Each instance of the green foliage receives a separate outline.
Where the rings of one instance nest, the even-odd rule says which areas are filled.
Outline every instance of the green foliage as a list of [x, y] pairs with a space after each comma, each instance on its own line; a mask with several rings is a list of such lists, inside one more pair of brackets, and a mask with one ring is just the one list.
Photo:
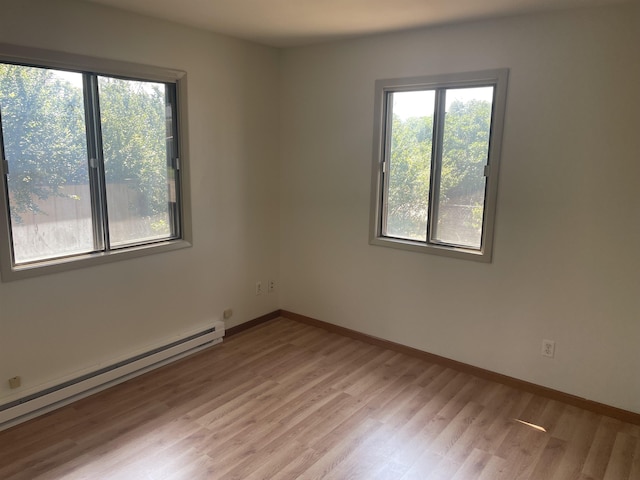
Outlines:
[[387, 232], [391, 235], [419, 240], [425, 238], [427, 213], [432, 143], [433, 117], [415, 117], [403, 120], [394, 114], [392, 129], [391, 151], [387, 206], [388, 211]]
[[[45, 213], [39, 210], [37, 202], [54, 195], [64, 195], [62, 187], [69, 184], [88, 185], [88, 162], [83, 90], [47, 69], [0, 64], [0, 109], [5, 156], [9, 164], [9, 189], [11, 193], [11, 214], [14, 222], [19, 222], [25, 212]], [[100, 102], [106, 184], [125, 184], [140, 194], [135, 205], [129, 205], [129, 210], [139, 217], [149, 217], [167, 210], [167, 170], [165, 107], [164, 89], [139, 82], [99, 77]]]
[[68, 183], [87, 183], [87, 163], [82, 94], [68, 83], [54, 77], [50, 70], [4, 64], [0, 64], [0, 109], [5, 157], [9, 164], [9, 187], [13, 198], [11, 214], [14, 220], [19, 222], [21, 213], [39, 211], [34, 199], [45, 199], [52, 195], [62, 195], [60, 188]]
[[441, 201], [445, 201], [455, 198], [462, 198], [476, 205], [481, 205], [484, 198], [478, 195], [478, 179], [483, 179], [483, 169], [486, 164], [490, 129], [491, 109], [491, 103], [475, 100], [471, 100], [467, 102], [455, 101], [447, 114], [443, 139], [442, 177], [441, 184]]
[[135, 209], [141, 216], [152, 216], [167, 209], [167, 169], [166, 150], [165, 101], [164, 92], [154, 85], [151, 89], [142, 82], [134, 82], [111, 78], [99, 77], [99, 89], [105, 175], [108, 183], [125, 183], [140, 192], [138, 205], [130, 205], [130, 209]]
[[[481, 228], [484, 197], [484, 183], [483, 170], [487, 160], [491, 113], [491, 102], [471, 100], [466, 102], [454, 101], [446, 114], [443, 138], [442, 169], [441, 173], [439, 225], [455, 222], [458, 226], [473, 232]], [[428, 204], [433, 122], [433, 117], [415, 117], [404, 119], [394, 116], [392, 130], [390, 168], [390, 175], [387, 196], [387, 234], [417, 240], [425, 240]]]

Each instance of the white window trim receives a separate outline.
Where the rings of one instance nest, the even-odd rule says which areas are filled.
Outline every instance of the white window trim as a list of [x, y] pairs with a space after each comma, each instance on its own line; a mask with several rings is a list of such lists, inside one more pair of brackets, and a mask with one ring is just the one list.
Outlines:
[[13, 265], [9, 208], [6, 189], [4, 165], [0, 161], [0, 195], [2, 199], [0, 207], [0, 271], [3, 281], [11, 281], [107, 263], [191, 247], [192, 243], [191, 203], [190, 196], [187, 114], [187, 77], [186, 72], [178, 70], [60, 52], [0, 43], [0, 62], [17, 63], [35, 66], [75, 71], [86, 71], [118, 77], [139, 79], [176, 84], [177, 108], [177, 128], [179, 140], [180, 177], [181, 183], [179, 190], [180, 226], [180, 238], [107, 251], [71, 256], [17, 266]]
[[[369, 244], [374, 245], [488, 263], [492, 260], [493, 241], [499, 168], [506, 105], [508, 69], [496, 69], [483, 71], [393, 79], [376, 80], [375, 85], [373, 153], [371, 188], [370, 227]], [[482, 229], [482, 241], [479, 249], [468, 248], [445, 245], [387, 237], [382, 234], [382, 224], [384, 188], [383, 183], [386, 136], [386, 100], [388, 92], [423, 90], [442, 88], [485, 86], [495, 86], [488, 160], [488, 174], [486, 178], [485, 202]]]

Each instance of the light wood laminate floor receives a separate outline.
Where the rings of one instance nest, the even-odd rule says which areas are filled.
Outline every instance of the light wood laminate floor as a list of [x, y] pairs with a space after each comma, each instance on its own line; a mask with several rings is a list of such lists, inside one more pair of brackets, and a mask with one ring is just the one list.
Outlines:
[[437, 365], [286, 319], [280, 318], [232, 337], [213, 348], [80, 401], [49, 414], [0, 433], [0, 479], [186, 479], [288, 479], [511, 480], [524, 479], [547, 480], [640, 480], [640, 426], [629, 424]]

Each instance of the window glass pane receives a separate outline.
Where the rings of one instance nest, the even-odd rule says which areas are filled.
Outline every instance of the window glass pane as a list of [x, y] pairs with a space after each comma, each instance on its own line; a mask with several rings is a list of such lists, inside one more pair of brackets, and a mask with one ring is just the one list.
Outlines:
[[101, 120], [110, 240], [112, 247], [151, 241], [175, 236], [172, 213], [175, 207], [175, 172], [169, 168], [171, 132], [171, 109], [167, 103], [166, 84], [118, 79], [98, 76]]
[[429, 190], [435, 91], [416, 91], [412, 92], [392, 92], [392, 122], [390, 136], [390, 151], [388, 157], [388, 177], [386, 187], [386, 228], [382, 235], [413, 240], [426, 241]]
[[82, 74], [15, 65], [0, 64], [0, 110], [5, 157], [8, 162], [9, 172], [7, 179], [15, 264], [93, 251], [94, 247], [88, 174], [82, 79]]
[[487, 163], [493, 98], [493, 86], [489, 87], [450, 89], [446, 90], [445, 114], [443, 138], [442, 163], [440, 186], [436, 211], [437, 218], [433, 237], [434, 241], [480, 249], [481, 244], [485, 189], [484, 167]]

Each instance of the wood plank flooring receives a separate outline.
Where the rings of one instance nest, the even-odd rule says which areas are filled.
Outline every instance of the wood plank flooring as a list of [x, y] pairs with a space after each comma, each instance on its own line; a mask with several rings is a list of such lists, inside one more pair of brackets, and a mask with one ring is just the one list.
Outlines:
[[495, 383], [290, 320], [279, 318], [225, 340], [222, 344], [11, 429], [0, 433], [0, 479], [7, 479], [252, 480], [264, 479], [467, 480], [640, 480], [640, 427]]

